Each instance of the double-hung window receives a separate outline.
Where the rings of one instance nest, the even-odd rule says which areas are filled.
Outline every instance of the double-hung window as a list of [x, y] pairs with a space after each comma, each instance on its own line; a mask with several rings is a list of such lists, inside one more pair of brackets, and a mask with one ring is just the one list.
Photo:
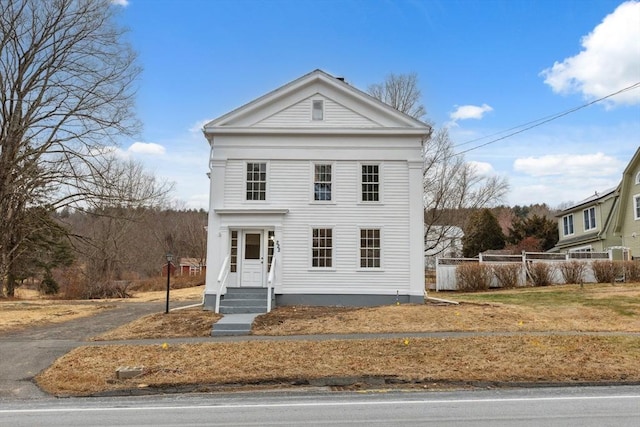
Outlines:
[[591, 230], [596, 228], [596, 216], [595, 207], [591, 207], [587, 209], [586, 208], [583, 212], [584, 220], [584, 230], [587, 231]]
[[574, 234], [573, 215], [574, 214], [570, 214], [563, 217], [563, 235], [566, 236]]
[[333, 245], [332, 232], [332, 228], [312, 228], [312, 252], [311, 256], [312, 260], [311, 265], [315, 268], [332, 268], [332, 263]]
[[266, 201], [267, 172], [267, 164], [263, 162], [248, 162], [246, 170], [246, 201]]
[[314, 201], [332, 201], [332, 164], [314, 164], [313, 193], [314, 191]]
[[377, 164], [361, 164], [361, 200], [364, 202], [380, 202], [380, 166]]
[[635, 195], [633, 199], [634, 201], [634, 219], [636, 220], [640, 220], [640, 194], [636, 195]]
[[368, 228], [364, 229], [360, 229], [360, 268], [381, 268], [381, 248], [380, 229], [374, 228]]

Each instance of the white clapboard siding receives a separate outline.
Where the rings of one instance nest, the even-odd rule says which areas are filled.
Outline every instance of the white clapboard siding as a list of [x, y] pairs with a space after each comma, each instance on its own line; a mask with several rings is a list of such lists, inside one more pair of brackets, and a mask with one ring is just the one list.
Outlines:
[[286, 108], [255, 124], [255, 127], [331, 127], [379, 127], [380, 125], [350, 109], [328, 98], [314, 96], [314, 100], [322, 99], [324, 102], [324, 120], [315, 121], [311, 120], [311, 114], [312, 98], [306, 99]]
[[[271, 161], [270, 166], [270, 189], [272, 196], [269, 206], [289, 209], [284, 221], [284, 231], [282, 243], [283, 293], [318, 293], [325, 294], [340, 293], [391, 294], [408, 292], [409, 252], [408, 220], [402, 213], [408, 209], [408, 189], [406, 183], [408, 176], [406, 162], [387, 162], [383, 164], [384, 174], [384, 199], [382, 204], [358, 204], [360, 163], [353, 161], [334, 161], [334, 186], [332, 193], [335, 204], [319, 204], [311, 202], [311, 161]], [[378, 271], [362, 271], [359, 267], [359, 231], [361, 227], [382, 228], [382, 268]], [[334, 268], [329, 272], [310, 268], [311, 232], [312, 227], [333, 228]]]
[[[287, 209], [283, 226], [283, 238], [281, 242], [283, 277], [283, 293], [344, 293], [347, 288], [352, 290], [346, 293], [381, 294], [394, 294], [408, 291], [409, 255], [408, 217], [402, 213], [408, 210], [408, 171], [406, 162], [385, 162], [381, 164], [383, 185], [381, 204], [358, 203], [360, 187], [360, 163], [353, 161], [333, 161], [333, 185], [332, 196], [336, 203], [328, 204], [312, 203], [312, 161], [269, 160], [268, 173], [268, 201], [264, 203], [246, 202], [244, 198], [244, 160], [229, 160], [226, 167], [225, 208], [269, 207]], [[321, 227], [333, 228], [334, 271], [322, 271], [310, 268], [311, 234], [312, 227]], [[382, 269], [362, 271], [359, 267], [359, 228], [380, 228], [382, 233]]]

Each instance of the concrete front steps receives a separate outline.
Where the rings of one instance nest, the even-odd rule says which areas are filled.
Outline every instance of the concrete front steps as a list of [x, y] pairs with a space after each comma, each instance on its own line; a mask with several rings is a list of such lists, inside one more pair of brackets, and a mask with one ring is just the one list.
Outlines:
[[225, 316], [213, 325], [211, 335], [216, 336], [249, 335], [253, 320], [259, 315], [267, 312], [267, 288], [227, 288], [227, 293], [220, 302], [220, 313]]

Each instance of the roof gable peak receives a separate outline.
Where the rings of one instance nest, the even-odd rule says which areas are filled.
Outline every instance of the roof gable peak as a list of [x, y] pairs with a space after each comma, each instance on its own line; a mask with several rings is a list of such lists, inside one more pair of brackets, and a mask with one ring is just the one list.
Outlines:
[[258, 98], [215, 119], [204, 126], [205, 133], [216, 133], [216, 129], [231, 128], [246, 128], [255, 126], [263, 120], [292, 105], [315, 94], [334, 100], [339, 104], [364, 116], [369, 115], [368, 119], [374, 123], [380, 123], [381, 127], [422, 129], [426, 133], [430, 131], [430, 127], [424, 123], [395, 109], [345, 82], [343, 77], [335, 77], [318, 68]]

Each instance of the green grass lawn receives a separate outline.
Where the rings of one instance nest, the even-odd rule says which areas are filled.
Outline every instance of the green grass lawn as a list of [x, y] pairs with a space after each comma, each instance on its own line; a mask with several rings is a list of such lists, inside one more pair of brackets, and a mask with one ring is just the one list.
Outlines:
[[486, 292], [457, 294], [455, 300], [471, 302], [488, 302], [519, 305], [530, 307], [579, 306], [609, 309], [620, 315], [627, 316], [633, 316], [640, 312], [640, 284], [605, 285], [601, 284], [585, 285], [581, 287], [577, 285], [567, 285], [536, 288], [525, 288], [510, 290], [497, 290]]

